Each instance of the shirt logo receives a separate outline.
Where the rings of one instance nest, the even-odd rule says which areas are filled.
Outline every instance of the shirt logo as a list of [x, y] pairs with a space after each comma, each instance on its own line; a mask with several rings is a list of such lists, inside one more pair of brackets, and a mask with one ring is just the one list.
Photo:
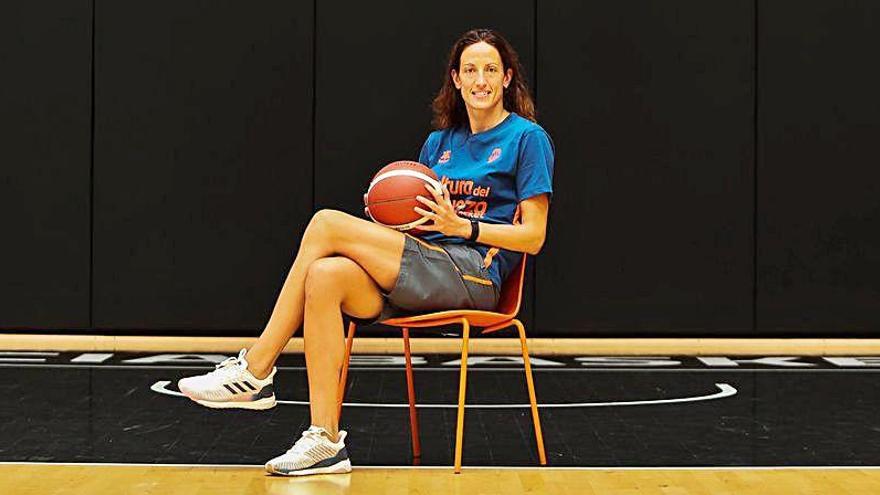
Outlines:
[[502, 150], [498, 147], [494, 148], [487, 161], [487, 163], [491, 163], [495, 161], [499, 158], [500, 158]]
[[445, 150], [441, 155], [438, 161], [438, 163], [445, 163], [449, 161], [451, 157], [451, 150]]

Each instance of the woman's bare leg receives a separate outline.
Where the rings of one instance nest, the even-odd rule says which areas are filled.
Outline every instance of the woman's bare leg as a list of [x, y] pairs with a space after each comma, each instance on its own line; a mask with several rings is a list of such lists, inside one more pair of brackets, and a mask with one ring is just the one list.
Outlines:
[[390, 291], [396, 281], [405, 240], [404, 234], [343, 212], [332, 210], [319, 210], [312, 218], [303, 235], [296, 258], [282, 288], [268, 323], [257, 341], [247, 352], [248, 368], [258, 379], [266, 376], [289, 339], [303, 323], [305, 296], [305, 282], [310, 265], [318, 259], [338, 255], [348, 258], [356, 263], [384, 290]]
[[344, 334], [342, 312], [361, 318], [371, 318], [379, 314], [383, 306], [383, 299], [379, 291], [379, 287], [366, 271], [348, 257], [329, 257], [316, 260], [310, 265], [305, 285], [304, 340], [309, 389], [311, 424], [323, 427], [334, 441], [338, 440], [337, 394], [344, 351]]

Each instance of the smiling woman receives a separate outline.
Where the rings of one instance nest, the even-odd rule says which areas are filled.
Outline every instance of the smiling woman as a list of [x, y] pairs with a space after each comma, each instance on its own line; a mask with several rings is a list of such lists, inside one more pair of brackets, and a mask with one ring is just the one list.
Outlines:
[[[434, 115], [433, 125], [438, 129], [458, 127], [469, 123], [474, 118], [481, 120], [481, 114], [490, 109], [498, 117], [505, 111], [514, 112], [527, 120], [535, 121], [535, 109], [517, 53], [506, 39], [497, 32], [487, 29], [476, 29], [463, 34], [453, 46], [447, 64], [443, 85], [433, 103]], [[489, 91], [489, 97], [470, 97], [476, 91]], [[473, 133], [485, 129], [472, 129]], [[499, 106], [499, 100], [503, 100], [503, 104]]]
[[516, 52], [500, 34], [484, 29], [466, 32], [452, 47], [442, 87], [434, 102], [436, 131], [427, 136], [418, 161], [436, 172], [441, 189], [430, 187], [413, 210], [426, 218], [419, 238], [334, 210], [317, 211], [303, 234], [298, 252], [268, 322], [254, 346], [219, 364], [213, 372], [179, 380], [180, 393], [207, 407], [261, 410], [275, 407], [274, 380], [276, 359], [301, 324], [304, 329], [311, 425], [288, 451], [265, 464], [269, 473], [287, 475], [348, 472], [352, 469], [345, 444], [346, 431], [340, 430], [336, 395], [344, 352], [342, 313], [364, 324], [423, 312], [461, 309], [494, 310], [498, 304], [502, 284], [525, 253], [538, 254], [544, 242], [552, 183], [554, 152], [548, 135], [535, 121], [535, 111]]
[[518, 261], [521, 252], [537, 255], [544, 243], [550, 201], [555, 154], [549, 135], [535, 121], [535, 109], [517, 53], [501, 33], [488, 29], [476, 29], [464, 33], [454, 44], [450, 52], [442, 85], [433, 103], [435, 133], [430, 134], [422, 149], [419, 160], [433, 169], [450, 193], [450, 202], [472, 225], [465, 238], [436, 234], [422, 236], [424, 240], [442, 243], [464, 243], [479, 253], [493, 283], [500, 286]]

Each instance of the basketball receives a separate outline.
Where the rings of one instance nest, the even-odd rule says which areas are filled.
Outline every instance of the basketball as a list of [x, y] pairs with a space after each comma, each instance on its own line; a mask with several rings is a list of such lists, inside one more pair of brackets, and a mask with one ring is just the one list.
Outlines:
[[[442, 188], [435, 172], [423, 164], [412, 161], [395, 161], [383, 167], [374, 175], [364, 196], [365, 212], [374, 222], [401, 231], [408, 231], [429, 220], [412, 209], [417, 206], [428, 210], [427, 206], [417, 201], [416, 197], [420, 195], [433, 201], [433, 197], [425, 187], [426, 184], [431, 184], [438, 189]], [[415, 228], [411, 233], [426, 233]]]

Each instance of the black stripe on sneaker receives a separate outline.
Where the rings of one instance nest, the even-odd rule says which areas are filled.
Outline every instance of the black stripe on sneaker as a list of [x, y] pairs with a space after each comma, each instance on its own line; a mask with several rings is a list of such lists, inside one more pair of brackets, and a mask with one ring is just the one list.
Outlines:
[[238, 389], [243, 393], [247, 392], [247, 389], [246, 389], [240, 384], [236, 382], [233, 382], [232, 385], [236, 387]]
[[257, 390], [252, 384], [245, 380], [246, 381], [240, 382], [243, 384], [247, 387], [252, 391], [256, 391]]
[[308, 467], [302, 469], [307, 469], [327, 467], [331, 466], [337, 463], [345, 460], [349, 458], [347, 450], [344, 447], [337, 452], [335, 456], [323, 460]]
[[280, 468], [276, 468], [276, 471], [282, 474], [287, 474], [313, 469], [328, 467], [332, 466], [349, 458], [348, 453], [344, 446], [335, 456], [301, 468], [291, 470]]
[[224, 384], [223, 386], [230, 392], [233, 394], [235, 394], [239, 393], [228, 384]]
[[264, 387], [254, 396], [258, 399], [274, 397], [274, 389], [273, 384], [270, 383]]

